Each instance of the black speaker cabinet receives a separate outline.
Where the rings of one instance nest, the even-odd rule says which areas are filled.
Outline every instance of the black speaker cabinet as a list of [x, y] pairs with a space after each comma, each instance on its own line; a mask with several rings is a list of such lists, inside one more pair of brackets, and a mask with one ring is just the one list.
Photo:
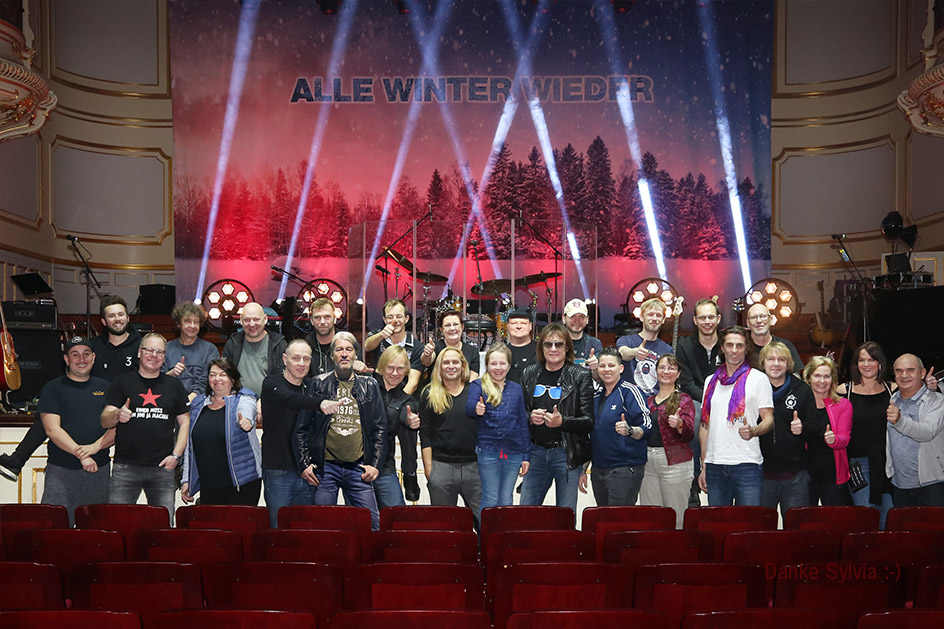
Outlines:
[[22, 382], [19, 390], [10, 392], [9, 398], [12, 403], [29, 402], [38, 396], [45, 384], [56, 377], [64, 374], [65, 370], [60, 334], [57, 330], [11, 330]]
[[175, 304], [176, 296], [176, 290], [174, 286], [163, 284], [149, 284], [139, 286], [139, 295], [137, 301], [138, 310], [140, 315], [170, 315]]

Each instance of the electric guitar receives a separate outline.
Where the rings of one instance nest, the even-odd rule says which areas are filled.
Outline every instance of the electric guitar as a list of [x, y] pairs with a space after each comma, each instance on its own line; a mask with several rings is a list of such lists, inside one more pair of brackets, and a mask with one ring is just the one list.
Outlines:
[[828, 316], [825, 308], [824, 287], [824, 281], [817, 281], [817, 286], [820, 294], [821, 306], [820, 311], [814, 314], [814, 322], [810, 332], [810, 338], [812, 342], [819, 345], [821, 349], [825, 349], [827, 346], [831, 346], [835, 340], [833, 331], [826, 326], [825, 322]]
[[7, 390], [14, 391], [19, 389], [21, 385], [21, 376], [19, 366], [17, 362], [16, 355], [11, 334], [9, 333], [1, 302], [0, 305], [0, 324], [2, 324], [2, 331], [0, 331], [0, 357], [2, 360], [3, 367], [0, 371], [0, 390]]
[[680, 316], [683, 310], [684, 297], [680, 295], [675, 298], [673, 306], [673, 311], [674, 321], [673, 326], [672, 345], [673, 353], [676, 352], [678, 340], [678, 335], [680, 320]]

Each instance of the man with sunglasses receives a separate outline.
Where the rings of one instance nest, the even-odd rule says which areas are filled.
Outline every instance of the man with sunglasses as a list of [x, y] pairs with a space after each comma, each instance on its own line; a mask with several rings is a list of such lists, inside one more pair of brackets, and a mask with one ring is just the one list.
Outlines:
[[525, 394], [525, 404], [530, 416], [530, 431], [532, 444], [530, 469], [523, 482], [520, 504], [525, 505], [542, 505], [553, 480], [555, 487], [557, 505], [569, 507], [576, 512], [579, 479], [585, 462], [591, 460], [590, 435], [594, 425], [593, 410], [593, 389], [590, 371], [574, 364], [573, 342], [566, 328], [560, 324], [554, 323], [545, 327], [540, 333], [537, 344], [537, 364], [530, 365], [523, 371], [521, 383]]

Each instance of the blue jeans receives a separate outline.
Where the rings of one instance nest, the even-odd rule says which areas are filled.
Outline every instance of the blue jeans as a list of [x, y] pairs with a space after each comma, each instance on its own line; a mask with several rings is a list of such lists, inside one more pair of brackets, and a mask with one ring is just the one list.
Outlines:
[[483, 450], [477, 447], [478, 467], [481, 483], [481, 494], [480, 509], [498, 506], [506, 506], [514, 504], [513, 498], [515, 486], [523, 459], [523, 455], [510, 455], [505, 454], [503, 459], [495, 450]]
[[270, 526], [276, 529], [278, 521], [277, 517], [278, 511], [282, 506], [299, 505], [311, 505], [315, 503], [315, 487], [311, 486], [296, 472], [289, 470], [263, 469], [264, 499], [270, 515]]
[[167, 509], [169, 516], [169, 523], [173, 523], [176, 485], [174, 470], [162, 468], [156, 465], [148, 466], [114, 462], [112, 466], [112, 475], [109, 487], [108, 499], [110, 504], [136, 504], [143, 489], [148, 505], [162, 506]]
[[395, 506], [405, 506], [405, 502], [404, 497], [398, 477], [395, 469], [388, 472], [381, 472], [380, 476], [373, 481], [373, 487], [375, 496], [379, 509]]
[[722, 465], [710, 463], [705, 463], [705, 471], [709, 506], [728, 506], [733, 504], [740, 506], [760, 506], [762, 481], [763, 477], [761, 464], [745, 463], [733, 465]]
[[810, 479], [807, 470], [801, 470], [788, 479], [778, 480], [766, 478], [762, 478], [761, 506], [776, 509], [779, 503], [781, 516], [785, 518], [786, 511], [792, 508], [809, 506], [809, 487]]
[[869, 457], [856, 457], [849, 460], [850, 466], [855, 460], [860, 463], [865, 478], [869, 481], [870, 485], [858, 491], [852, 493], [852, 500], [855, 506], [871, 506], [879, 509], [880, 513], [880, 529], [884, 530], [888, 511], [894, 506], [891, 493], [883, 493], [881, 496], [882, 501], [880, 505], [874, 504], [870, 502], [870, 496], [872, 479], [870, 473]]
[[361, 462], [353, 463], [333, 461], [325, 461], [325, 465], [316, 476], [319, 482], [315, 496], [315, 505], [337, 505], [339, 491], [343, 491], [345, 503], [352, 506], [363, 507], [369, 509], [371, 516], [372, 530], [379, 530], [379, 513], [373, 487], [371, 483], [364, 481], [361, 477], [364, 472]]
[[534, 444], [531, 451], [529, 472], [524, 478], [521, 495], [520, 504], [525, 505], [542, 505], [553, 480], [555, 485], [557, 506], [569, 507], [576, 512], [578, 485], [581, 469], [567, 470], [566, 446], [548, 449]]

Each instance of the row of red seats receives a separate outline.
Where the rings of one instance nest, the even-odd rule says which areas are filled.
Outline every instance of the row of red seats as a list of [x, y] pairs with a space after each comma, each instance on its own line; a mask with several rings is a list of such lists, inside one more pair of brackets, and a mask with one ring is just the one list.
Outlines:
[[[310, 614], [321, 624], [341, 611], [379, 609], [484, 610], [482, 570], [476, 565], [402, 563], [362, 564], [346, 577], [336, 565], [283, 562], [245, 562], [204, 567], [172, 562], [109, 562], [75, 567], [63, 575], [54, 565], [5, 562], [0, 563], [0, 586], [5, 595], [2, 609], [60, 610], [68, 603], [72, 608], [135, 612], [147, 620], [164, 611], [183, 609], [247, 609], [293, 611]], [[762, 566], [730, 563], [667, 564], [639, 566], [634, 572], [616, 564], [555, 562], [522, 564], [500, 567], [495, 574], [494, 599], [489, 607], [496, 629], [502, 629], [510, 616], [518, 612], [544, 610], [634, 609], [660, 612], [674, 628], [688, 612], [745, 608], [768, 608]], [[792, 565], [777, 572], [773, 607], [832, 609], [848, 627], [865, 611], [903, 607], [903, 584], [889, 564], [829, 562]], [[921, 571], [915, 608], [944, 608], [944, 563]]]

